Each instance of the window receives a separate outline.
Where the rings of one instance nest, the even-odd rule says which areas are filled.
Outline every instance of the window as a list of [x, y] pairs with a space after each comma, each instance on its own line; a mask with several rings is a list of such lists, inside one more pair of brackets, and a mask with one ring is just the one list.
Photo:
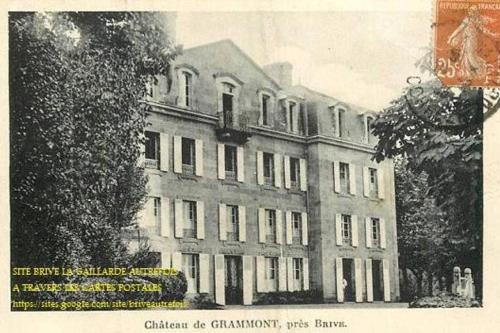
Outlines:
[[192, 94], [192, 76], [190, 73], [186, 72], [182, 72], [181, 75], [181, 81], [183, 85], [181, 88], [184, 91], [180, 94], [184, 100], [180, 102], [183, 106], [190, 107], [192, 104], [191, 98]]
[[342, 137], [345, 135], [344, 130], [345, 114], [345, 110], [339, 109], [337, 113], [338, 121], [337, 125], [338, 125], [337, 131], [338, 137]]
[[270, 124], [269, 121], [270, 101], [270, 96], [265, 94], [262, 94], [261, 97], [261, 114], [262, 120], [261, 118], [262, 124], [262, 125], [267, 126], [271, 125]]
[[293, 278], [294, 290], [302, 290], [303, 267], [303, 265], [302, 258], [293, 258]]
[[266, 272], [265, 276], [267, 281], [268, 291], [277, 291], [278, 287], [278, 258], [274, 257], [267, 257], [265, 258], [266, 266]]
[[371, 168], [369, 168], [369, 193], [370, 197], [377, 197], [378, 195], [378, 184], [377, 169]]
[[371, 227], [372, 236], [371, 234], [372, 240], [372, 246], [376, 247], [380, 245], [380, 226], [379, 219], [377, 218], [371, 218]]
[[153, 198], [153, 206], [154, 224], [157, 231], [157, 234], [160, 234], [161, 222], [161, 202], [160, 198], [157, 197]]
[[196, 238], [196, 202], [192, 201], [184, 201], [183, 204], [183, 214], [184, 220], [183, 218], [184, 226], [183, 224], [184, 230], [184, 238]]
[[366, 120], [366, 143], [370, 143], [370, 134], [372, 129], [373, 119], [372, 117], [367, 117]]
[[222, 109], [224, 120], [224, 124], [227, 125], [232, 125], [233, 123], [233, 111], [234, 107], [233, 103], [234, 95], [234, 86], [228, 83], [223, 83], [222, 98]]
[[160, 222], [161, 206], [161, 201], [159, 197], [148, 197], [148, 199], [146, 203], [146, 222], [144, 226], [147, 227], [155, 227], [159, 234]]
[[276, 211], [274, 210], [270, 210], [266, 209], [265, 213], [267, 225], [267, 227], [266, 242], [271, 243], [276, 243]]
[[302, 218], [301, 213], [297, 212], [292, 212], [292, 244], [301, 244], [302, 242]]
[[342, 223], [341, 228], [343, 243], [345, 245], [350, 245], [351, 243], [351, 216], [349, 215], [342, 215]]
[[182, 254], [183, 265], [182, 268], [186, 278], [187, 286], [187, 293], [198, 293], [199, 269], [199, 256], [196, 254]]
[[225, 153], [225, 178], [227, 179], [231, 179], [235, 180], [236, 179], [237, 171], [237, 151], [236, 147], [228, 145], [224, 145]]
[[290, 182], [291, 188], [299, 188], [300, 176], [300, 160], [296, 158], [290, 158]]
[[238, 206], [232, 205], [227, 205], [227, 240], [232, 241], [238, 241], [239, 237], [238, 238], [239, 232], [239, 227], [238, 210]]
[[290, 132], [296, 132], [295, 123], [295, 122], [296, 102], [289, 102], [288, 107], [288, 118], [289, 122], [288, 127]]
[[273, 185], [274, 181], [274, 155], [270, 153], [263, 153], [263, 160], [264, 168], [263, 172], [264, 176], [264, 183], [267, 185]]
[[349, 164], [341, 162], [339, 164], [340, 184], [340, 188], [342, 193], [349, 193], [350, 189], [350, 185]]
[[182, 140], [182, 165], [183, 173], [188, 174], [194, 174], [195, 168], [194, 169], [195, 163], [195, 140], [183, 137]]
[[160, 150], [159, 146], [160, 147], [159, 143], [160, 139], [159, 137], [159, 133], [145, 131], [145, 166], [146, 168], [159, 169]]

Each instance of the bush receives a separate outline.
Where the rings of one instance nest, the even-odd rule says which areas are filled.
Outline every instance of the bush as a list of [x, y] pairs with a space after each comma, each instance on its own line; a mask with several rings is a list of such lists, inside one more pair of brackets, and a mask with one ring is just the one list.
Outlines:
[[409, 307], [412, 308], [453, 308], [458, 307], [462, 308], [475, 307], [480, 307], [482, 306], [479, 301], [462, 298], [464, 297], [448, 294], [444, 294], [437, 296], [429, 296], [420, 298], [410, 302]]
[[305, 291], [285, 291], [265, 293], [261, 293], [257, 295], [257, 301], [253, 304], [271, 305], [269, 304], [311, 304], [322, 303], [322, 299], [320, 291], [316, 290], [309, 290]]
[[221, 308], [213, 299], [209, 294], [203, 293], [202, 294], [198, 294], [190, 303], [190, 307], [196, 309], [219, 309]]

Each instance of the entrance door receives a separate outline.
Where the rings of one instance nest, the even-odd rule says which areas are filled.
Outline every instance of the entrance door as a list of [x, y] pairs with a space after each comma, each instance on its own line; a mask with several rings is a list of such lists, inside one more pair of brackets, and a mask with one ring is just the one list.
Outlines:
[[383, 289], [383, 280], [382, 261], [380, 260], [373, 260], [372, 263], [372, 270], [373, 292], [373, 297], [374, 301], [383, 301], [384, 292]]
[[226, 304], [243, 304], [243, 293], [242, 266], [241, 257], [235, 256], [225, 256], [225, 294]]
[[343, 280], [344, 292], [344, 300], [348, 302], [355, 302], [355, 290], [354, 267], [354, 260], [352, 259], [344, 258], [342, 262], [343, 264], [343, 274], [344, 282]]

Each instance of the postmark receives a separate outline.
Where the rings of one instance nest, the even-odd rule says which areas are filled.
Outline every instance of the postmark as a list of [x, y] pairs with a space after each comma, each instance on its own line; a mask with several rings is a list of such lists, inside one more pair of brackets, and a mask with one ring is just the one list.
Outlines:
[[500, 2], [496, 0], [436, 0], [435, 13], [434, 60], [434, 66], [436, 74], [444, 85], [450, 86], [493, 87], [500, 87]]

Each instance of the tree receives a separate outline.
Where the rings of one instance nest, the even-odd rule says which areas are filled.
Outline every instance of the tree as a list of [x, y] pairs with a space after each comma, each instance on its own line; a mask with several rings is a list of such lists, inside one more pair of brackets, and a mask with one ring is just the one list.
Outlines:
[[168, 74], [170, 63], [177, 51], [170, 43], [164, 27], [165, 19], [161, 14], [144, 12], [73, 12], [69, 13], [9, 13], [9, 31], [11, 147], [11, 214], [12, 264], [26, 266], [67, 265], [80, 266], [84, 265], [105, 266], [119, 265], [128, 252], [121, 236], [124, 227], [134, 226], [136, 213], [142, 206], [145, 195], [145, 176], [137, 162], [145, 121], [146, 106], [139, 101], [145, 93], [146, 82], [158, 74]]
[[[425, 183], [428, 195], [435, 198], [435, 204], [444, 214], [445, 222], [442, 237], [447, 246], [431, 248], [438, 260], [445, 261], [449, 254], [443, 255], [443, 249], [450, 251], [447, 267], [455, 265], [471, 267], [476, 274], [478, 294], [481, 294], [482, 262], [482, 91], [465, 87], [460, 89], [445, 87], [437, 79], [421, 83], [419, 79], [414, 81], [403, 93], [401, 97], [391, 102], [390, 106], [381, 113], [374, 122], [373, 133], [379, 137], [374, 158], [378, 161], [388, 158], [399, 157], [404, 159], [409, 170], [417, 175], [425, 175]], [[428, 225], [429, 220], [421, 216], [414, 220], [400, 220], [402, 212], [397, 212], [399, 224], [416, 223], [415, 227]], [[412, 230], [412, 226], [407, 224], [400, 232], [400, 243], [414, 236], [403, 232]], [[408, 260], [415, 260], [415, 264], [427, 268], [410, 252], [403, 255], [408, 256]]]

